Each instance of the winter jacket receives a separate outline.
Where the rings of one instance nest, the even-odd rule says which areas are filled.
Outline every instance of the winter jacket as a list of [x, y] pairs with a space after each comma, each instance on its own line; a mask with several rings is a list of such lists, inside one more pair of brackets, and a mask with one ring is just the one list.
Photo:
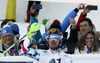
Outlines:
[[84, 15], [81, 13], [77, 22], [77, 27], [78, 31], [80, 31], [79, 26], [79, 22], [82, 18], [86, 17], [86, 14]]
[[[56, 53], [49, 49], [50, 50], [44, 51], [42, 55], [40, 55], [40, 58], [39, 63], [53, 63], [54, 60], [56, 63], [58, 62], [59, 63], [73, 63], [73, 61], [69, 55], [65, 53], [61, 50], [59, 51], [61, 52], [56, 52]], [[44, 60], [45, 60], [45, 61], [44, 62]]]
[[[8, 51], [3, 55], [1, 56], [17, 56], [17, 46], [16, 45]], [[1, 54], [7, 49], [5, 45], [2, 43], [0, 46], [0, 54]]]
[[91, 50], [86, 46], [85, 45], [84, 50], [84, 51], [78, 49], [80, 48], [75, 48], [75, 54], [95, 54], [100, 53], [100, 47], [98, 51], [94, 52]]

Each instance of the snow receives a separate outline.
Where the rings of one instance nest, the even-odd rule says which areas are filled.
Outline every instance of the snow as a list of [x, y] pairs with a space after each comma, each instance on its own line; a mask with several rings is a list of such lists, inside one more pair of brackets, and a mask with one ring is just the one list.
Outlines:
[[[62, 22], [65, 16], [72, 10], [76, 7], [77, 7], [78, 4], [76, 3], [64, 3], [50, 2], [43, 2], [41, 3], [43, 6], [43, 8], [44, 9], [40, 10], [38, 17], [39, 23], [41, 27], [40, 30], [42, 34], [45, 32], [44, 26], [42, 24], [42, 19], [47, 18], [47, 19], [54, 18], [55, 18], [61, 21]], [[26, 17], [26, 12], [27, 8], [28, 0], [16, 0], [17, 4], [16, 2], [16, 22], [14, 23], [18, 24], [18, 25], [20, 29], [21, 37], [27, 33], [27, 27], [29, 24], [30, 23], [25, 23]], [[71, 55], [71, 56], [75, 63], [100, 63], [100, 54], [86, 54], [80, 55], [81, 54], [77, 55]], [[100, 31], [100, 21], [99, 23], [100, 17], [99, 19], [100, 13], [100, 5], [98, 5], [98, 10], [96, 11], [92, 11], [86, 16], [90, 18], [91, 18], [91, 19], [95, 26], [97, 31]], [[0, 0], [0, 20], [5, 19], [6, 11], [7, 0]], [[77, 21], [79, 15], [82, 10], [80, 10], [76, 18], [74, 19]], [[4, 59], [0, 57], [0, 58], [1, 60], [0, 61], [3, 59], [4, 61], [5, 57]], [[65, 31], [68, 31], [69, 33], [69, 28]], [[20, 59], [15, 59], [16, 61]], [[10, 58], [13, 59], [15, 58]], [[8, 58], [10, 57], [6, 57]], [[16, 58], [18, 58], [17, 56]], [[22, 57], [21, 58], [22, 60]], [[24, 58], [25, 60], [25, 57]]]

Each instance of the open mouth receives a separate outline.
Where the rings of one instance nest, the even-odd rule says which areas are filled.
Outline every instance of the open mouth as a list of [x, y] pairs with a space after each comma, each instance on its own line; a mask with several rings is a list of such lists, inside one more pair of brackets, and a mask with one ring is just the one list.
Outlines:
[[91, 45], [93, 43], [91, 42], [87, 42], [88, 45]]

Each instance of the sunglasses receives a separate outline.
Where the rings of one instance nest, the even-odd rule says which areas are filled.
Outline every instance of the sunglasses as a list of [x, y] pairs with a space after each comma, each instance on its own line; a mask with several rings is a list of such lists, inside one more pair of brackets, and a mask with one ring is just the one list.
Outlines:
[[48, 41], [53, 41], [51, 40], [59, 41], [61, 38], [61, 36], [56, 34], [51, 34], [47, 36], [46, 39]]

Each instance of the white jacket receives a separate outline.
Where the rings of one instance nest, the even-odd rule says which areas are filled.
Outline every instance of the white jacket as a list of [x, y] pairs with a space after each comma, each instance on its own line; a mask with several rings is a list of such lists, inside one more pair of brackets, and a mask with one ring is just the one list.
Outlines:
[[[37, 60], [37, 57], [39, 59], [39, 63], [50, 63], [51, 62], [52, 63], [52, 61], [55, 61], [55, 63], [72, 63], [73, 62], [70, 56], [65, 53], [61, 50], [59, 51], [61, 52], [53, 52], [53, 51], [49, 49], [50, 50], [44, 50], [36, 49], [36, 50], [32, 48], [27, 49], [29, 48], [27, 48], [30, 42], [28, 41], [30, 41], [27, 36], [26, 38], [23, 45], [24, 45], [24, 49], [25, 47], [27, 51], [28, 50], [27, 54], [29, 54], [34, 55], [35, 50], [38, 54], [36, 55], [38, 56], [35, 56]], [[23, 52], [23, 49], [22, 50]]]
[[51, 52], [53, 51], [49, 49], [50, 50], [44, 51], [44, 52], [41, 56], [40, 54], [40, 58], [39, 63], [54, 63], [52, 62], [59, 63], [73, 63], [73, 62], [70, 56], [65, 53], [62, 51], [55, 53]]
[[[87, 49], [88, 51], [87, 47], [86, 45], [83, 52], [81, 49], [79, 53], [79, 49], [77, 48], [75, 48], [75, 53], [73, 54], [87, 54]], [[100, 48], [99, 50], [95, 52], [91, 51], [91, 54], [95, 54], [100, 53]]]

